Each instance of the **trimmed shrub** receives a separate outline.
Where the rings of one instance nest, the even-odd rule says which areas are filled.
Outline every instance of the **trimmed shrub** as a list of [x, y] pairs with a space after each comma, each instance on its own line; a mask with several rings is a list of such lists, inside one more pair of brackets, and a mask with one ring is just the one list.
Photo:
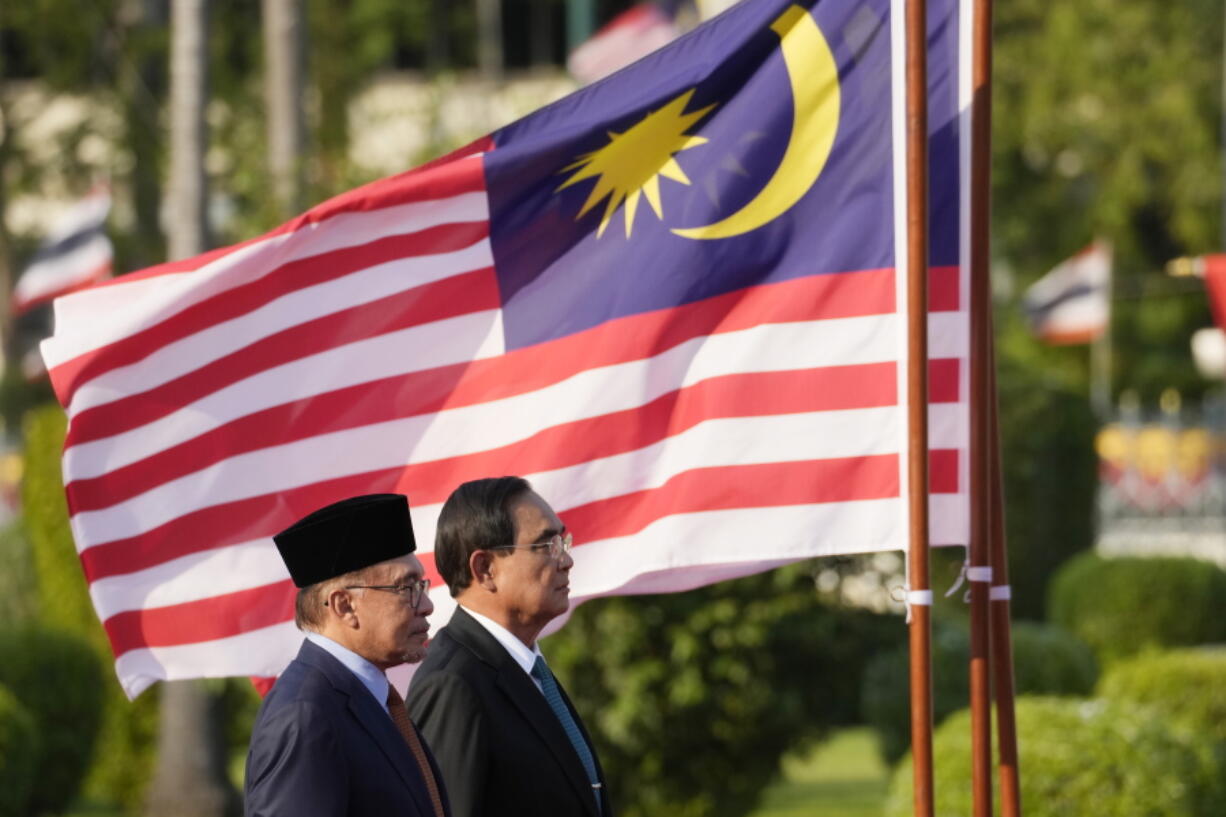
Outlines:
[[[1218, 770], [1210, 739], [1174, 729], [1152, 712], [1103, 699], [1098, 699], [1018, 698], [1017, 705], [1022, 801], [1027, 817], [1068, 817], [1072, 815], [1110, 815], [1114, 817], [1212, 817], [1220, 812]], [[971, 812], [970, 712], [964, 710], [950, 717], [934, 734], [935, 778], [935, 813], [937, 817], [964, 817]], [[912, 813], [912, 771], [909, 755], [895, 770], [886, 809], [886, 817], [909, 817]]]
[[[1093, 690], [1098, 676], [1096, 661], [1088, 645], [1060, 628], [1029, 622], [1016, 622], [1012, 629], [1015, 684], [1017, 694], [1085, 696]], [[863, 699], [864, 720], [876, 730], [881, 757], [888, 763], [895, 763], [910, 747], [910, 728], [908, 650], [904, 647], [877, 657], [867, 668]], [[939, 724], [949, 714], [966, 706], [969, 699], [969, 634], [963, 625], [943, 624], [934, 629], [932, 646], [934, 721]]]
[[1054, 578], [1049, 595], [1050, 618], [1083, 639], [1093, 647], [1101, 661], [1108, 662], [1152, 648], [1188, 646], [1226, 641], [1226, 571], [1209, 562], [1188, 558], [1105, 558], [1085, 553], [1066, 564]]
[[1221, 743], [1226, 751], [1226, 649], [1201, 649], [1146, 654], [1118, 662], [1102, 678], [1099, 687], [1100, 695], [1114, 700], [1151, 707], [1172, 721], [1191, 730], [1205, 733]]
[[35, 762], [38, 743], [38, 734], [32, 717], [11, 693], [0, 685], [0, 817], [16, 817], [27, 814], [27, 803], [36, 772]]
[[90, 762], [101, 719], [102, 693], [102, 672], [99, 662], [87, 643], [67, 633], [28, 624], [0, 631], [0, 683], [16, 696], [33, 717], [40, 739], [32, 755], [35, 769], [34, 782], [28, 801], [28, 813], [59, 812], [76, 797]]

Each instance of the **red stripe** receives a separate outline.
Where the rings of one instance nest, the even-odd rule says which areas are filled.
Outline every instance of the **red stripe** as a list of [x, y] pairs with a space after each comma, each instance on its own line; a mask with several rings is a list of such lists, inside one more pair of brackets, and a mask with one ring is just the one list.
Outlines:
[[293, 619], [296, 589], [290, 580], [283, 581], [232, 593], [169, 606], [127, 611], [110, 617], [103, 623], [116, 657], [130, 650], [143, 647], [163, 647], [220, 639], [266, 627]]
[[934, 449], [929, 451], [929, 494], [952, 494], [958, 492], [960, 451], [954, 449]]
[[[246, 315], [284, 295], [332, 280], [384, 263], [415, 257], [460, 250], [488, 237], [488, 225], [485, 221], [440, 225], [417, 232], [385, 237], [360, 246], [343, 248], [289, 262], [251, 282], [220, 292], [128, 337], [86, 353], [55, 367], [52, 372], [54, 385], [64, 404], [81, 385], [107, 372], [142, 360], [158, 349], [219, 324]], [[412, 289], [401, 296], [411, 296]]]
[[499, 294], [493, 270], [487, 268], [441, 280], [315, 319], [279, 331], [160, 386], [76, 413], [65, 441], [65, 448], [134, 429], [170, 414], [237, 381], [300, 358], [365, 339], [467, 313], [474, 309], [489, 310], [499, 307]]
[[956, 266], [936, 266], [929, 269], [929, 312], [949, 312], [958, 311], [960, 304], [960, 268]]
[[930, 404], [945, 404], [958, 402], [960, 387], [960, 359], [951, 358], [949, 359], [929, 359], [929, 366], [928, 399]]
[[[488, 451], [390, 469], [395, 483], [387, 489], [407, 494], [415, 505], [441, 503], [455, 486], [466, 480], [493, 473], [533, 473], [565, 467], [638, 449], [689, 429], [708, 419], [755, 416], [893, 405], [896, 401], [895, 365], [891, 363], [797, 371], [743, 374], [713, 378], [662, 396], [642, 407], [554, 426], [526, 439]], [[252, 512], [245, 500], [216, 507], [234, 507], [233, 513], [216, 515], [196, 512], [134, 539], [87, 548], [82, 555], [90, 581], [142, 569], [191, 553], [270, 535], [291, 521], [272, 521], [257, 527], [233, 528], [238, 517]], [[75, 483], [67, 488], [73, 507], [82, 500]], [[106, 482], [91, 487], [98, 491], [112, 490]], [[91, 555], [102, 550], [106, 558]]]
[[650, 524], [666, 516], [707, 511], [829, 503], [894, 497], [898, 495], [898, 457], [889, 455], [695, 469], [676, 475], [658, 488], [630, 493], [565, 510], [565, 523], [587, 542], [637, 533]]
[[1040, 338], [1047, 343], [1053, 345], [1078, 345], [1091, 343], [1104, 333], [1105, 325], [1098, 325], [1093, 327], [1077, 330], [1056, 331], [1050, 330], [1040, 330]]
[[295, 232], [307, 226], [320, 225], [338, 215], [351, 212], [367, 212], [401, 204], [442, 199], [485, 190], [483, 162], [456, 162], [461, 158], [494, 148], [493, 140], [486, 136], [433, 161], [396, 175], [384, 178], [341, 194], [318, 205], [292, 220], [256, 238], [191, 257], [154, 266], [105, 282], [101, 286], [144, 279], [172, 273], [191, 272], [240, 249], [275, 236]]
[[206, 508], [183, 515], [140, 535], [87, 548], [79, 554], [88, 581], [92, 582], [104, 577], [122, 574], [163, 563], [177, 557], [269, 536], [320, 507], [347, 497], [368, 493], [392, 492], [402, 469], [395, 468], [346, 476], [276, 493], [271, 493]]

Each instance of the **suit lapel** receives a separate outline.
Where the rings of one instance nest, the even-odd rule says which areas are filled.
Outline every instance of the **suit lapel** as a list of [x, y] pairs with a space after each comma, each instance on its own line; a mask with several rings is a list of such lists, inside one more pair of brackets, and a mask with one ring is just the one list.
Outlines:
[[347, 708], [396, 770], [416, 803], [420, 814], [432, 815], [433, 811], [424, 780], [410, 749], [388, 714], [375, 700], [371, 694], [351, 672], [325, 650], [306, 640], [298, 657], [323, 672], [335, 689], [348, 698]]
[[[461, 607], [457, 607], [447, 627], [453, 637], [497, 671], [497, 686], [546, 745], [590, 814], [597, 817], [595, 798], [585, 769], [559, 720], [532, 679], [512, 658], [501, 644]], [[571, 706], [572, 715], [579, 725], [579, 720]], [[580, 723], [580, 730], [587, 734]]]

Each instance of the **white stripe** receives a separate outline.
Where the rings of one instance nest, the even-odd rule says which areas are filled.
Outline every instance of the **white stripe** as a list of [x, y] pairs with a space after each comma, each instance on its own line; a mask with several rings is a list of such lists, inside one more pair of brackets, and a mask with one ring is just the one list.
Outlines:
[[[418, 445], [411, 450], [413, 461], [420, 462], [497, 447], [557, 424], [638, 406], [675, 389], [714, 376], [751, 371], [772, 371], [888, 361], [891, 315], [834, 320], [765, 325], [735, 332], [694, 338], [652, 358], [587, 370], [551, 386], [505, 399], [399, 421], [410, 424], [385, 427], [397, 439], [418, 439], [433, 425], [441, 446]], [[124, 433], [68, 448], [64, 458], [64, 472], [69, 480], [94, 477], [136, 461], [260, 409], [350, 385], [501, 353], [501, 325], [495, 322], [500, 312], [487, 312], [416, 327], [309, 356], [237, 382], [166, 417]], [[450, 437], [440, 425], [456, 429]]]
[[288, 579], [289, 574], [271, 538], [267, 538], [188, 555], [138, 572], [104, 578], [90, 583], [89, 591], [99, 616], [103, 620], [122, 612], [168, 606], [259, 587]]
[[171, 647], [144, 648], [128, 651], [117, 658], [115, 665], [120, 682], [129, 698], [134, 698], [155, 681], [210, 677], [274, 676], [283, 671], [300, 647], [304, 636], [290, 621], [228, 638]]
[[339, 278], [285, 294], [242, 316], [222, 322], [159, 348], [135, 363], [108, 371], [85, 383], [74, 392], [68, 410], [70, 415], [160, 386], [277, 333], [301, 324], [451, 277], [492, 266], [493, 260], [488, 240], [484, 239], [473, 245], [455, 252], [399, 259], [363, 269]]
[[18, 305], [40, 298], [52, 295], [94, 279], [100, 270], [109, 264], [113, 256], [112, 244], [105, 234], [99, 232], [87, 242], [67, 253], [37, 262], [26, 269], [15, 286], [14, 297]]
[[259, 279], [289, 262], [445, 224], [487, 221], [488, 203], [485, 192], [474, 192], [440, 200], [397, 205], [368, 213], [341, 213], [320, 224], [306, 224], [295, 232], [259, 239], [192, 271], [159, 275], [72, 294], [56, 302], [57, 335], [44, 343], [44, 355], [51, 368], [87, 352], [115, 342], [158, 323], [192, 305], [226, 291]]
[[1109, 315], [1109, 306], [1104, 292], [1098, 291], [1073, 298], [1060, 303], [1043, 316], [1037, 328], [1039, 335], [1053, 335], [1097, 331], [1105, 328]]
[[102, 188], [91, 193], [71, 206], [46, 234], [41, 246], [50, 246], [78, 233], [96, 229], [105, 224], [112, 202], [109, 192]]
[[[68, 448], [63, 458], [66, 479], [92, 478], [139, 460], [259, 410], [316, 395], [324, 388], [338, 389], [383, 378], [479, 359], [496, 357], [504, 353], [500, 310], [489, 310], [397, 331], [339, 347], [266, 370], [234, 383], [158, 420], [122, 433]], [[320, 380], [327, 372], [326, 387]]]

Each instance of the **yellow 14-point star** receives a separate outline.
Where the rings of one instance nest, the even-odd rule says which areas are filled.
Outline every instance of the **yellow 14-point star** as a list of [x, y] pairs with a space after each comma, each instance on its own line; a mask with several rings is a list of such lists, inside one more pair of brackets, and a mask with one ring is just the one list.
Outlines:
[[640, 195], [645, 197], [658, 218], [663, 218], [659, 184], [660, 176], [688, 185], [690, 181], [673, 156], [681, 151], [706, 143], [706, 138], [684, 133], [716, 105], [711, 105], [686, 114], [685, 109], [694, 92], [692, 88], [622, 133], [609, 132], [609, 143], [600, 149], [583, 155], [560, 172], [576, 171], [556, 190], [559, 191], [586, 179], [597, 178], [596, 183], [576, 218], [580, 218], [600, 202], [608, 198], [597, 232], [597, 238], [603, 234], [618, 206], [624, 201], [626, 236], [630, 237]]

